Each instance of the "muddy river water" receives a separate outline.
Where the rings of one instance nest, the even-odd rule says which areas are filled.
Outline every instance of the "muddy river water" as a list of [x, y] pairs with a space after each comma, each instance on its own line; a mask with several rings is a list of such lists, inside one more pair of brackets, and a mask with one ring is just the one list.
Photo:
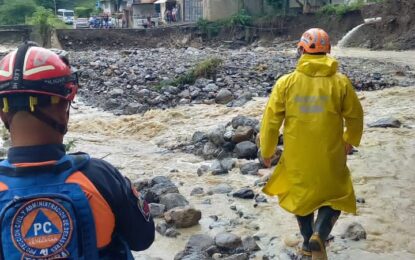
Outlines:
[[[151, 248], [143, 252], [135, 254], [136, 259], [173, 259], [174, 255], [183, 249], [186, 242], [192, 234], [205, 233], [213, 236], [220, 231], [226, 230], [242, 236], [249, 235], [256, 235], [260, 237], [259, 245], [262, 249], [254, 259], [262, 259], [262, 255], [266, 254], [276, 259], [290, 259], [287, 252], [295, 252], [295, 248], [288, 246], [299, 242], [297, 224], [292, 215], [279, 208], [276, 199], [268, 197], [268, 202], [254, 207], [254, 202], [237, 199], [221, 194], [206, 196], [190, 196], [190, 191], [195, 187], [202, 187], [206, 190], [220, 183], [228, 183], [235, 189], [253, 185], [259, 177], [242, 175], [235, 169], [227, 175], [215, 176], [206, 174], [198, 178], [196, 171], [201, 164], [210, 164], [197, 156], [178, 152], [173, 153], [164, 148], [189, 139], [196, 130], [206, 130], [228, 122], [237, 115], [246, 115], [260, 119], [267, 98], [255, 98], [244, 106], [239, 108], [229, 108], [222, 105], [202, 105], [182, 106], [166, 110], [150, 110], [143, 115], [119, 116], [77, 103], [72, 113], [69, 132], [65, 141], [76, 140], [75, 150], [80, 150], [90, 153], [93, 157], [104, 158], [119, 168], [121, 172], [133, 180], [163, 175], [170, 177], [179, 187], [181, 194], [185, 196], [194, 207], [202, 211], [202, 218], [199, 225], [192, 228], [178, 230], [182, 234], [176, 238], [169, 238], [156, 234], [156, 239]], [[369, 123], [381, 118], [392, 116], [400, 120], [404, 126], [396, 129], [370, 128], [365, 127], [362, 143], [357, 153], [349, 157], [348, 163], [352, 173], [356, 196], [366, 199], [364, 204], [358, 204], [358, 216], [342, 214], [332, 233], [335, 237], [328, 250], [330, 259], [415, 259], [415, 86], [403, 88], [399, 86], [381, 91], [358, 93], [365, 112], [365, 122]], [[414, 61], [408, 61], [410, 55], [415, 58], [415, 52], [406, 53], [396, 52], [376, 52], [352, 49], [343, 50], [335, 49], [334, 56], [363, 57], [378, 59], [387, 59], [391, 62], [413, 66]], [[367, 240], [357, 242], [342, 240], [339, 235], [347, 225], [353, 222], [359, 222], [367, 230]], [[239, 217], [230, 209], [230, 205], [234, 205], [246, 215], [252, 215], [251, 219], [245, 219], [233, 229], [231, 225], [224, 225], [209, 229], [214, 220], [209, 216], [216, 215], [221, 222], [238, 221]], [[202, 203], [207, 198], [211, 199], [211, 204]], [[264, 175], [271, 170], [261, 170]]]

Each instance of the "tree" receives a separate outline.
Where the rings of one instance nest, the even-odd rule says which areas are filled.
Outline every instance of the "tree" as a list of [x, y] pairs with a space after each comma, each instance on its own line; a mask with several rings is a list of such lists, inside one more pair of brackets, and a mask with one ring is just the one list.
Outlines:
[[65, 28], [65, 24], [60, 20], [56, 17], [51, 9], [47, 9], [42, 6], [38, 6], [33, 14], [33, 16], [28, 20], [28, 24], [33, 25], [39, 30], [39, 33], [41, 37], [41, 41], [42, 46], [46, 47], [50, 40], [53, 29], [58, 28]]
[[36, 4], [31, 0], [5, 0], [3, 5], [0, 6], [0, 24], [5, 25], [10, 25], [25, 24], [26, 18], [30, 16], [36, 9]]

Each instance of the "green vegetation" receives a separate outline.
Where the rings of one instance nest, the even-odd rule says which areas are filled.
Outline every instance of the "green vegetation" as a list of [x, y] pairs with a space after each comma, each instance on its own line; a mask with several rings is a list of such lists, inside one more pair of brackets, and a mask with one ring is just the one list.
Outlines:
[[318, 15], [331, 15], [344, 16], [346, 13], [361, 9], [364, 4], [365, 3], [361, 0], [360, 0], [356, 2], [348, 5], [349, 4], [331, 4], [323, 6], [318, 12]]
[[75, 15], [78, 17], [87, 18], [93, 13], [94, 9], [90, 7], [75, 7]]
[[65, 145], [65, 151], [67, 152], [71, 150], [76, 147], [76, 144], [77, 140], [75, 139], [71, 139], [73, 140], [69, 140], [68, 143], [63, 144]]
[[4, 0], [4, 3], [0, 7], [0, 25], [8, 25], [25, 24], [26, 20], [36, 9], [36, 5], [34, 1], [30, 0]]
[[44, 8], [45, 7], [39, 6], [41, 7], [37, 7], [35, 12], [33, 13], [32, 17], [28, 18], [27, 24], [34, 25], [39, 31], [39, 33], [41, 37], [41, 42], [42, 46], [46, 46], [51, 36], [52, 30], [58, 28], [65, 28], [66, 26], [64, 23], [55, 16], [52, 10]]
[[244, 27], [251, 26], [253, 22], [253, 17], [249, 15], [246, 11], [247, 10], [242, 9], [241, 11], [226, 19], [216, 21], [212, 22], [202, 19], [199, 20], [197, 24], [199, 29], [202, 33], [203, 34], [209, 38], [217, 35], [221, 30], [222, 29], [233, 29], [236, 27]]
[[215, 79], [218, 69], [224, 61], [218, 58], [209, 58], [199, 63], [191, 70], [185, 74], [180, 76], [173, 80], [162, 81], [156, 85], [155, 85], [154, 89], [160, 90], [162, 87], [171, 85], [172, 86], [176, 86], [188, 84], [194, 84], [198, 78], [202, 78]]

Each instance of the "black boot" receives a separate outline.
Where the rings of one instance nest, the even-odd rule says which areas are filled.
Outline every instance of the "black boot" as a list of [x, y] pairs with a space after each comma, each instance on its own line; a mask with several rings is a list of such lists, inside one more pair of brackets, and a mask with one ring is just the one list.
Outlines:
[[315, 231], [310, 239], [309, 246], [312, 252], [312, 260], [327, 260], [327, 254], [325, 248], [325, 242], [329, 235], [331, 231], [341, 212], [337, 210], [332, 209], [331, 207], [326, 206], [319, 209], [317, 218], [315, 224]]
[[341, 212], [337, 210], [332, 209], [331, 207], [325, 206], [319, 209], [317, 218], [315, 224], [315, 230], [319, 235], [322, 241], [324, 242], [326, 241], [334, 226]]
[[296, 216], [297, 220], [300, 230], [300, 232], [304, 239], [301, 252], [302, 254], [307, 256], [311, 256], [311, 251], [309, 247], [309, 241], [313, 233], [314, 217], [314, 213], [309, 214], [311, 215], [303, 216]]

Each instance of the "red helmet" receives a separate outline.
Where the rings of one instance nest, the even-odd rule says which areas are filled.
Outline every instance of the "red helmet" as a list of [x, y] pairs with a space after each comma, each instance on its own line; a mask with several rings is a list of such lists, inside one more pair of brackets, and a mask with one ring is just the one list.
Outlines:
[[68, 61], [55, 53], [49, 50], [29, 44], [24, 44], [15, 51], [11, 52], [0, 61], [0, 96], [4, 97], [9, 95], [22, 93], [40, 95], [55, 96], [69, 101], [73, 101], [78, 88], [78, 83], [77, 74], [72, 72]]
[[299, 43], [298, 42], [298, 47], [302, 47], [307, 53], [330, 53], [331, 48], [330, 41], [328, 34], [323, 30], [318, 28], [314, 28], [307, 30], [302, 36]]
[[[26, 43], [21, 46], [15, 51], [11, 52], [0, 61], [0, 99], [1, 97], [0, 107], [3, 112], [9, 112], [28, 111], [37, 118], [63, 134], [67, 132], [67, 125], [61, 123], [56, 120], [35, 107], [36, 106], [55, 104], [59, 103], [61, 99], [72, 101], [79, 88], [77, 74], [72, 72], [68, 60], [49, 50], [39, 47], [32, 43]], [[4, 122], [8, 130], [13, 117], [13, 112], [7, 121]]]

